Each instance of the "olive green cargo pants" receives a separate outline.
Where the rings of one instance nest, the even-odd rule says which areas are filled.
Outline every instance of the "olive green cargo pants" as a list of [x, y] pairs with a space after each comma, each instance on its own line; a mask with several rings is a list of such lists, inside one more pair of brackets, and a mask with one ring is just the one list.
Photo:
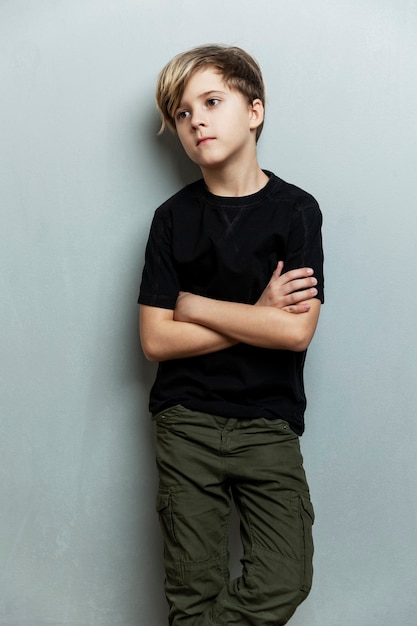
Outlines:
[[[157, 505], [164, 542], [165, 590], [169, 606], [169, 623], [173, 626], [277, 626], [286, 624], [298, 606], [307, 596], [311, 586], [313, 545], [312, 540], [313, 509], [310, 500], [298, 438], [284, 420], [246, 419], [229, 419], [188, 410], [178, 405], [155, 416], [157, 428], [157, 462], [160, 480]], [[242, 575], [234, 580], [229, 580], [228, 563], [228, 527], [232, 499], [238, 511], [243, 549]]]

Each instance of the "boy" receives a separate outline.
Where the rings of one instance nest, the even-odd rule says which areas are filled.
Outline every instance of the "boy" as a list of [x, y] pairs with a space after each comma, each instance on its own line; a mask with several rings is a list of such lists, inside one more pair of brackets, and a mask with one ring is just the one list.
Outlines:
[[[275, 626], [285, 624], [310, 591], [312, 574], [312, 536], [313, 512], [298, 442], [304, 428], [303, 366], [307, 349], [315, 330], [323, 297], [321, 213], [313, 197], [259, 167], [255, 146], [263, 126], [265, 93], [262, 76], [256, 61], [240, 48], [212, 45], [199, 47], [177, 56], [160, 72], [156, 100], [165, 126], [175, 130], [188, 157], [200, 166], [203, 178], [179, 191], [156, 211], [148, 242], [140, 292], [140, 334], [145, 357], [160, 364], [150, 398], [150, 409], [157, 427], [157, 461], [159, 476], [158, 509], [164, 542], [165, 590], [170, 609], [169, 624], [176, 626]], [[243, 552], [241, 577], [230, 582], [228, 571], [228, 523], [232, 499], [239, 514]]]

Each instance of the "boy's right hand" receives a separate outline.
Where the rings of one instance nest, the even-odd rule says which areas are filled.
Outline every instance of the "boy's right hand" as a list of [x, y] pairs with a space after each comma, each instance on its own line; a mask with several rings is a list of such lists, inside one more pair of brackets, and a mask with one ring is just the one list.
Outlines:
[[317, 282], [313, 275], [313, 270], [310, 268], [300, 268], [281, 274], [284, 266], [283, 261], [279, 261], [275, 270], [272, 275], [268, 284], [255, 305], [262, 306], [272, 306], [293, 313], [304, 313], [310, 310], [310, 300], [316, 297], [318, 292], [315, 286]]

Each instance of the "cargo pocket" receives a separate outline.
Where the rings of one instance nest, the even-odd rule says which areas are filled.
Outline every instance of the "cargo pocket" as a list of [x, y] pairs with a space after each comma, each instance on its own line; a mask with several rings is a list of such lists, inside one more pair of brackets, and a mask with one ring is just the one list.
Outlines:
[[304, 495], [300, 495], [299, 500], [299, 508], [301, 520], [301, 530], [302, 534], [301, 541], [301, 580], [300, 589], [305, 592], [309, 592], [312, 586], [313, 570], [313, 555], [314, 549], [313, 545], [312, 528], [314, 521], [314, 510], [311, 502], [308, 496]]
[[176, 537], [172, 503], [172, 494], [171, 489], [160, 488], [157, 495], [156, 509], [159, 517], [159, 521], [163, 538], [164, 548], [164, 564], [167, 577], [172, 583], [178, 585], [182, 583], [181, 569], [179, 561], [178, 544]]

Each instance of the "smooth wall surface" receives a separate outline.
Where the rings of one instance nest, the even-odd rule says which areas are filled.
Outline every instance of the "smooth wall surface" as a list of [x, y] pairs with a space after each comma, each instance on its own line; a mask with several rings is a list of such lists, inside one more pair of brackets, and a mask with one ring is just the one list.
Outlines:
[[[413, 626], [417, 611], [417, 467], [415, 275], [416, 260], [417, 62], [417, 1], [407, 0], [228, 0], [36, 0], [0, 0], [0, 200], [1, 204], [0, 255], [0, 386], [0, 625], [10, 626], [164, 626], [167, 622], [162, 586], [161, 547], [154, 505], [155, 481], [153, 428], [147, 412], [147, 395], [155, 370], [142, 356], [137, 335], [137, 295], [146, 238], [154, 209], [168, 196], [199, 174], [181, 155], [174, 136], [157, 137], [158, 119], [152, 102], [156, 76], [163, 64], [175, 53], [203, 42], [237, 43], [255, 55], [263, 66], [269, 97], [265, 129], [259, 145], [260, 164], [315, 194], [323, 208], [326, 261], [326, 302], [308, 358], [306, 380], [309, 402], [302, 444], [317, 516], [314, 590], [291, 621], [292, 626]], [[236, 528], [231, 539], [238, 554]]]

